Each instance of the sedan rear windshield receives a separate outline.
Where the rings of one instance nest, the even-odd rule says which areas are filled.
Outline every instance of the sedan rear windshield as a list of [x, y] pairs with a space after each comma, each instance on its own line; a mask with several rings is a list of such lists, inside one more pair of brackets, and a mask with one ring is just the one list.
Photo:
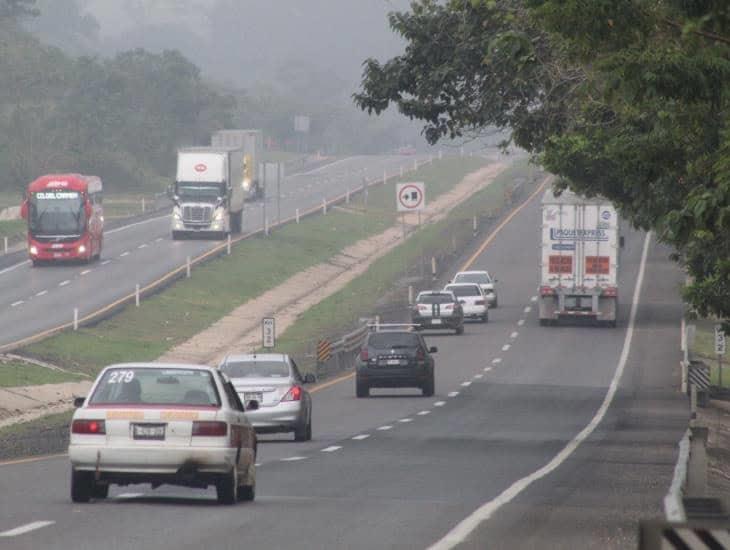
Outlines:
[[437, 304], [452, 303], [454, 300], [453, 296], [449, 294], [430, 294], [426, 295], [421, 295], [417, 297], [417, 302], [423, 304]]
[[226, 374], [229, 378], [256, 377], [290, 377], [289, 364], [283, 361], [230, 361], [222, 365], [220, 370]]
[[457, 297], [476, 296], [480, 296], [481, 294], [480, 290], [478, 286], [466, 286], [462, 287], [450, 287], [449, 290], [454, 293]]
[[461, 283], [467, 283], [488, 284], [492, 282], [490, 276], [485, 273], [462, 273], [455, 276], [454, 282]]
[[185, 405], [220, 406], [220, 399], [211, 373], [207, 371], [189, 369], [131, 368], [108, 369], [103, 375], [89, 401], [92, 405]]
[[417, 347], [420, 343], [417, 335], [410, 333], [377, 333], [375, 334], [371, 334], [368, 343], [369, 346], [376, 349], [397, 348], [406, 348]]

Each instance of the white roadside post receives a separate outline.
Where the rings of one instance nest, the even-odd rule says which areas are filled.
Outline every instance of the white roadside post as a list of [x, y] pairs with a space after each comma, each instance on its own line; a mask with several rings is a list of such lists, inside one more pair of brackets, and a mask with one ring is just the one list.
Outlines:
[[140, 285], [138, 284], [136, 284], [135, 289], [135, 306], [138, 307], [140, 306]]
[[412, 285], [409, 285], [408, 288], [408, 303], [409, 305], [413, 305], [414, 295], [414, 290]]
[[322, 202], [323, 215], [327, 215], [327, 205], [326, 198], [325, 200], [323, 197]]
[[473, 230], [473, 236], [476, 237], [477, 235], [478, 220], [476, 215], [474, 215], [473, 218], [472, 228]]
[[142, 213], [145, 213], [146, 207], [145, 202], [145, 198], [143, 195], [142, 200], [142, 205], [141, 203]]
[[721, 392], [723, 388], [723, 369], [722, 358], [726, 352], [726, 336], [722, 324], [716, 324], [714, 327], [715, 352], [717, 357], [718, 365], [718, 386]]
[[78, 330], [78, 322], [79, 312], [78, 308], [74, 308], [73, 313], [73, 329], [74, 331]]
[[345, 199], [345, 203], [348, 204], [350, 203], [350, 191], [349, 186], [346, 191]]
[[417, 170], [418, 166], [418, 162], [417, 159], [414, 159], [413, 164], [413, 169], [414, 171]]
[[190, 278], [191, 276], [191, 257], [189, 256], [187, 256], [186, 261], [186, 278]]
[[227, 236], [227, 255], [229, 255], [230, 257], [231, 251], [231, 237], [230, 232]]
[[7, 254], [8, 252], [8, 237], [6, 236], [3, 238], [4, 242], [4, 254]]
[[431, 259], [431, 263], [432, 279], [435, 280], [436, 278], [437, 268], [437, 264], [436, 259], [433, 255]]
[[264, 232], [267, 237], [269, 234], [269, 225], [268, 218], [265, 218], [264, 221]]
[[300, 213], [299, 208], [296, 208], [295, 213], [296, 224], [299, 224], [300, 222]]

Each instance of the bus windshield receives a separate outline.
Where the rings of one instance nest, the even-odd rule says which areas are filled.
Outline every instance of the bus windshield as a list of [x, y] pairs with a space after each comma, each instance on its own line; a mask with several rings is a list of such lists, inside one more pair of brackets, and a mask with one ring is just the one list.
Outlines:
[[86, 220], [83, 206], [84, 204], [83, 197], [80, 192], [67, 190], [59, 191], [51, 190], [32, 193], [29, 203], [29, 228], [32, 235], [51, 236], [62, 236], [79, 235], [84, 232]]

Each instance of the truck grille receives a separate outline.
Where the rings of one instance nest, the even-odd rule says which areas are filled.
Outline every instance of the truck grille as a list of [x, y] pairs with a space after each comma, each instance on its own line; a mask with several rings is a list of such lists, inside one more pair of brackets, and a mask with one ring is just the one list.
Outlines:
[[209, 224], [212, 218], [213, 207], [207, 206], [199, 206], [183, 206], [182, 213], [184, 223], [193, 224]]

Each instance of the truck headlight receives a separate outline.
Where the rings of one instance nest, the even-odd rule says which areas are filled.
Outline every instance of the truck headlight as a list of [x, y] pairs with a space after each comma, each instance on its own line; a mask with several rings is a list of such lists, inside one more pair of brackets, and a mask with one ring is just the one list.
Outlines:
[[38, 250], [36, 246], [35, 245], [31, 245], [29, 249], [29, 253], [34, 256], [38, 254]]
[[180, 210], [176, 208], [174, 209], [173, 210], [173, 219], [177, 221], [181, 220], [182, 218]]
[[224, 209], [222, 208], [217, 208], [215, 212], [213, 217], [213, 221], [222, 221], [224, 216]]

